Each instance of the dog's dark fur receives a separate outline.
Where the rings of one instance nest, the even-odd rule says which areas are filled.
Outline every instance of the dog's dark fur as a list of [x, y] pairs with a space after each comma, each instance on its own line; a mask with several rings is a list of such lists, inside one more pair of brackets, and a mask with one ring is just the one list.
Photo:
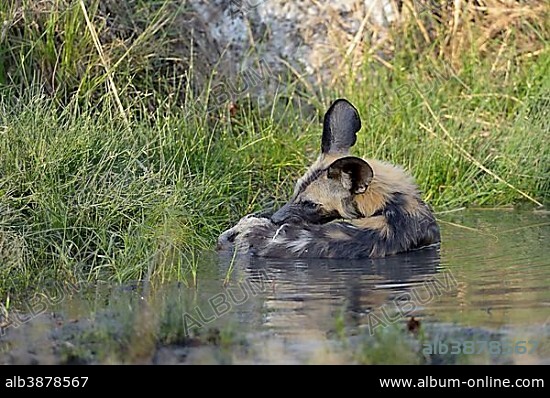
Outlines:
[[439, 227], [428, 205], [423, 202], [417, 186], [411, 177], [401, 168], [376, 160], [365, 160], [349, 155], [349, 150], [355, 143], [361, 124], [358, 112], [347, 100], [341, 99], [335, 101], [325, 115], [320, 157], [297, 183], [292, 199], [271, 216], [246, 216], [234, 227], [224, 232], [218, 240], [218, 248], [234, 248], [240, 252], [249, 252], [258, 256], [284, 258], [301, 258], [305, 257], [336, 258], [382, 257], [423, 247], [440, 241]]

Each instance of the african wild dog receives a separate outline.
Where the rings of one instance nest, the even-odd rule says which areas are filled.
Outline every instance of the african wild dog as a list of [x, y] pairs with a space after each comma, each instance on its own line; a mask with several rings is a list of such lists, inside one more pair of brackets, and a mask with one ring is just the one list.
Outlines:
[[365, 160], [349, 155], [350, 148], [356, 143], [356, 133], [362, 128], [358, 111], [347, 100], [339, 99], [334, 102], [325, 115], [320, 156], [296, 185], [293, 195], [289, 202], [270, 216], [249, 215], [240, 220], [238, 224], [221, 235], [218, 240], [218, 248], [223, 249], [234, 247], [239, 252], [249, 252], [258, 256], [284, 258], [346, 258], [381, 257], [420, 248], [440, 241], [439, 227], [428, 205], [423, 202], [418, 188], [413, 179], [401, 168], [376, 160]]

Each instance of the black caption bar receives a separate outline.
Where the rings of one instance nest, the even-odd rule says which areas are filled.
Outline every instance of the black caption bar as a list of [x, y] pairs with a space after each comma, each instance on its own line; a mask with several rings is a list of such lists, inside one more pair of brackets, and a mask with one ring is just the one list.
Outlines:
[[103, 393], [115, 392], [134, 393], [143, 393], [145, 385], [162, 385], [162, 389], [175, 388], [187, 389], [190, 383], [198, 388], [209, 380], [216, 382], [208, 386], [209, 391], [216, 387], [226, 389], [241, 383], [247, 384], [252, 380], [256, 380], [255, 389], [259, 380], [272, 392], [272, 388], [285, 385], [284, 380], [289, 382], [288, 387], [307, 388], [308, 395], [318, 388], [321, 393], [328, 383], [336, 383], [339, 391], [354, 388], [359, 388], [364, 391], [377, 391], [381, 392], [393, 390], [414, 391], [421, 393], [433, 389], [444, 389], [469, 391], [498, 389], [519, 392], [541, 391], [548, 389], [550, 369], [549, 365], [537, 366], [455, 366], [326, 366], [304, 367], [300, 373], [289, 367], [275, 366], [267, 367], [263, 366], [233, 367], [164, 366], [118, 365], [99, 365], [95, 366], [0, 366], [0, 396], [11, 396], [29, 391], [69, 392], [73, 394], [81, 391]]

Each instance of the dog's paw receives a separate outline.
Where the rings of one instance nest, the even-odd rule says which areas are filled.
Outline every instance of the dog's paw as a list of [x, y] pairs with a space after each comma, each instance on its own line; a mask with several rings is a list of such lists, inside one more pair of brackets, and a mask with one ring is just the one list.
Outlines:
[[223, 232], [218, 239], [217, 246], [218, 250], [222, 250], [229, 249], [236, 245], [239, 251], [245, 251], [250, 248], [249, 237], [254, 235], [254, 231], [259, 227], [269, 227], [272, 223], [269, 218], [259, 217], [253, 214], [244, 217], [233, 227]]
[[251, 246], [251, 240], [257, 238], [267, 230], [271, 229], [273, 225], [270, 219], [262, 216], [259, 217], [255, 214], [250, 214], [240, 219], [238, 223], [233, 227], [222, 233], [218, 239], [218, 250], [230, 249], [231, 248], [236, 247], [238, 251], [248, 251]]
[[231, 248], [238, 233], [234, 228], [230, 228], [222, 233], [218, 238], [217, 243], [217, 250], [225, 250]]

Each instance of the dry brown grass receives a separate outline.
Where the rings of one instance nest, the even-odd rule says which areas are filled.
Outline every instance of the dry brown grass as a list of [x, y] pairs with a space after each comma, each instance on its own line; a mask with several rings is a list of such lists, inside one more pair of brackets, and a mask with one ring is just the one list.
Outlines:
[[[386, 12], [387, 26], [381, 26], [373, 22], [374, 11], [360, 7], [353, 9], [352, 16], [345, 19], [338, 15], [332, 15], [331, 20], [318, 21], [318, 25], [327, 31], [327, 38], [315, 56], [322, 60], [317, 62], [333, 72], [330, 81], [331, 85], [350, 82], [350, 72], [356, 78], [361, 78], [361, 71], [366, 57], [393, 71], [395, 55], [404, 51], [417, 56], [410, 62], [425, 61], [426, 57], [444, 61], [457, 70], [461, 68], [465, 57], [490, 60], [493, 64], [492, 71], [508, 73], [513, 63], [536, 56], [546, 50], [545, 46], [550, 38], [550, 3], [544, 0], [523, 1], [511, 0], [392, 0], [390, 12]], [[350, 25], [350, 20], [362, 21], [356, 32], [341, 28]], [[317, 79], [318, 86], [327, 77], [321, 70]], [[322, 28], [317, 27], [308, 38], [314, 41], [314, 34]]]
[[495, 67], [499, 67], [499, 61], [508, 58], [503, 56], [507, 52], [512, 51], [514, 55], [521, 58], [535, 55], [545, 49], [541, 34], [548, 40], [549, 30], [550, 4], [544, 0], [521, 1], [513, 0], [418, 0], [414, 2], [410, 0], [403, 0], [399, 8], [396, 1], [393, 6], [399, 12], [398, 23], [394, 25], [393, 39], [399, 36], [413, 38], [418, 49], [433, 48], [434, 54], [447, 60], [456, 66], [465, 53], [475, 52], [479, 56], [495, 57]]

